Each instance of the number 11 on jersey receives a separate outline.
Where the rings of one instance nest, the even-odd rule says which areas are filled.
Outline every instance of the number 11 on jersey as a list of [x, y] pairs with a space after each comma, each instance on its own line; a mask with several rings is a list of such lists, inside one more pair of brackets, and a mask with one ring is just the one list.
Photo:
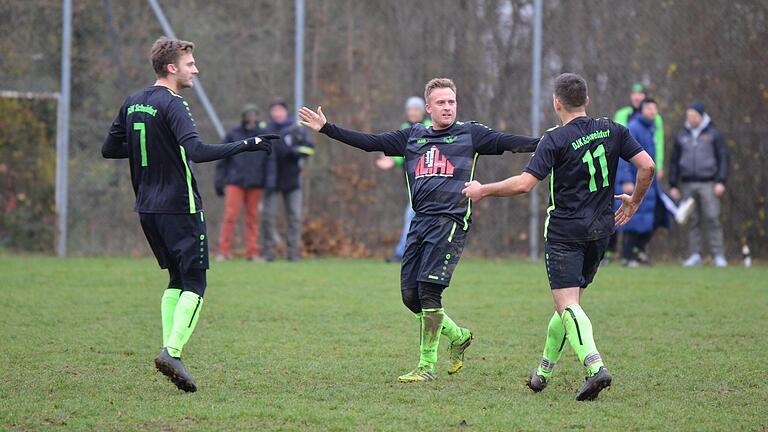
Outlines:
[[141, 122], [133, 123], [133, 130], [139, 130], [140, 146], [141, 162], [141, 166], [144, 167], [148, 166], [146, 146], [146, 130], [145, 123]]
[[595, 178], [596, 170], [593, 159], [597, 158], [599, 161], [602, 179], [602, 187], [604, 188], [609, 186], [608, 165], [603, 144], [600, 144], [593, 153], [588, 149], [582, 159], [582, 162], [587, 164], [590, 178], [589, 179], [589, 191], [594, 193], [597, 189]]

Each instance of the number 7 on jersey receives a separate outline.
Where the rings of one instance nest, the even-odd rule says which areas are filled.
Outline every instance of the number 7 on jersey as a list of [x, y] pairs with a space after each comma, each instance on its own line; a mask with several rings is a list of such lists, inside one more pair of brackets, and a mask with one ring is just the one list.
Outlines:
[[141, 161], [141, 166], [144, 167], [148, 166], [146, 146], [146, 130], [145, 123], [141, 122], [133, 123], [133, 130], [139, 130], [140, 147]]

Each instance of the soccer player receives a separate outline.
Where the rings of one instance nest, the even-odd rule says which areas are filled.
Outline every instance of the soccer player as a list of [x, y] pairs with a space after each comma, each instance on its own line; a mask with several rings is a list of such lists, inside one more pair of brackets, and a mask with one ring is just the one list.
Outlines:
[[[612, 379], [595, 344], [591, 322], [580, 305], [581, 294], [594, 278], [615, 225], [624, 225], [637, 210], [652, 181], [655, 167], [652, 159], [631, 136], [626, 128], [606, 118], [596, 119], [587, 117], [586, 108], [589, 102], [586, 81], [577, 74], [567, 73], [555, 78], [553, 106], [563, 125], [551, 129], [544, 134], [535, 152], [522, 174], [497, 182], [483, 185], [476, 181], [468, 182], [462, 193], [476, 202], [487, 196], [511, 196], [530, 192], [537, 183], [550, 175], [550, 204], [544, 230], [545, 246], [545, 263], [556, 311], [549, 321], [546, 342], [540, 366], [531, 372], [528, 385], [535, 393], [545, 388], [567, 340], [586, 369], [586, 381], [577, 393], [576, 400], [594, 400], [603, 388], [610, 386]], [[633, 195], [613, 195], [613, 185], [619, 158], [629, 161], [638, 169]], [[614, 198], [622, 202], [614, 214], [612, 204]]]
[[422, 382], [434, 380], [440, 334], [446, 336], [450, 342], [449, 352], [451, 363], [448, 374], [457, 373], [463, 366], [464, 354], [472, 341], [473, 335], [468, 329], [460, 327], [445, 314], [441, 301], [443, 290], [448, 287], [452, 275], [461, 255], [470, 226], [472, 202], [461, 194], [464, 183], [473, 179], [478, 155], [499, 155], [506, 151], [517, 152], [532, 152], [535, 148], [539, 139], [500, 133], [476, 122], [456, 122], [457, 106], [456, 87], [451, 79], [437, 78], [427, 82], [425, 89], [426, 111], [431, 116], [432, 126], [416, 123], [405, 129], [374, 135], [346, 129], [328, 122], [320, 107], [315, 112], [305, 107], [299, 112], [303, 124], [334, 139], [366, 151], [381, 151], [388, 156], [404, 156], [410, 199], [416, 215], [412, 221], [401, 266], [401, 291], [403, 304], [415, 314], [420, 324], [420, 359], [417, 367], [412, 371], [399, 377], [400, 382]]
[[178, 94], [180, 90], [193, 87], [193, 79], [198, 73], [193, 55], [194, 43], [162, 37], [152, 44], [151, 62], [157, 77], [156, 83], [128, 97], [113, 122], [102, 148], [103, 157], [113, 159], [129, 159], [132, 182], [136, 197], [135, 211], [139, 213], [140, 223], [151, 248], [161, 268], [169, 270], [170, 281], [161, 298], [163, 348], [155, 360], [155, 367], [170, 379], [178, 388], [187, 392], [194, 392], [197, 388], [195, 381], [181, 361], [182, 350], [194, 330], [199, 318], [206, 286], [206, 272], [209, 262], [207, 233], [202, 203], [190, 162], [205, 162], [221, 159], [245, 151], [271, 151], [271, 140], [280, 138], [274, 135], [264, 135], [222, 145], [202, 145], [187, 102]]

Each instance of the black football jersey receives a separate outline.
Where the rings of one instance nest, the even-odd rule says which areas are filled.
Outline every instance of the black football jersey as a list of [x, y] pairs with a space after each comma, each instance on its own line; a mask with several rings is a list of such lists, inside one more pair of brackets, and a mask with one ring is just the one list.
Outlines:
[[176, 93], [164, 86], [150, 86], [128, 97], [121, 108], [108, 133], [118, 142], [127, 142], [132, 182], [136, 197], [135, 211], [143, 213], [167, 213], [171, 214], [194, 213], [202, 211], [202, 203], [190, 161], [183, 144], [191, 140], [199, 140], [196, 124], [186, 101]]
[[405, 156], [404, 166], [412, 208], [417, 214], [446, 217], [455, 220], [465, 231], [470, 227], [472, 204], [461, 192], [467, 182], [474, 178], [478, 155], [498, 155], [506, 151], [519, 152], [529, 152], [535, 149], [539, 139], [496, 132], [479, 122], [456, 122], [448, 128], [440, 130], [418, 123], [404, 129], [373, 135], [341, 128], [332, 124], [326, 124], [321, 131], [330, 137], [368, 151], [382, 151], [388, 156]]
[[614, 229], [614, 183], [619, 157], [627, 161], [644, 149], [632, 138], [627, 128], [606, 118], [595, 119], [588, 117], [578, 117], [565, 125], [551, 129], [544, 134], [536, 150], [524, 170], [540, 180], [550, 176], [550, 199], [544, 231], [545, 239], [553, 241], [586, 241], [599, 239], [611, 235]]

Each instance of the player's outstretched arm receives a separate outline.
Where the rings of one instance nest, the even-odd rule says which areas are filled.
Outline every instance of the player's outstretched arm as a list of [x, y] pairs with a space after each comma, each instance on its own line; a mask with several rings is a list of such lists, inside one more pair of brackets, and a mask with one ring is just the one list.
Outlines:
[[541, 138], [509, 134], [496, 131], [480, 123], [473, 123], [471, 127], [472, 139], [474, 148], [479, 154], [492, 155], [499, 155], [505, 152], [522, 153], [535, 151]]
[[477, 181], [466, 182], [462, 193], [466, 196], [476, 202], [488, 196], [495, 196], [500, 197], [513, 196], [530, 192], [537, 185], [539, 180], [528, 172], [524, 172], [519, 175], [511, 177], [502, 181], [488, 184], [482, 184]]
[[381, 151], [390, 156], [403, 156], [409, 135], [410, 128], [402, 130], [387, 132], [380, 134], [370, 134], [343, 128], [328, 122], [320, 106], [316, 112], [306, 107], [302, 107], [299, 112], [301, 124], [317, 132], [325, 134], [331, 138], [349, 145], [369, 152], [376, 151]]
[[540, 140], [540, 138], [502, 133], [500, 139], [499, 146], [504, 152], [523, 153], [529, 153], [535, 151]]
[[280, 139], [279, 135], [269, 134], [223, 144], [207, 145], [201, 142], [195, 123], [185, 102], [181, 98], [173, 97], [165, 108], [165, 116], [173, 135], [183, 148], [190, 160], [196, 163], [207, 162], [223, 159], [245, 151], [264, 151], [270, 154], [272, 145], [271, 141]]
[[192, 161], [196, 163], [206, 162], [223, 159], [242, 152], [249, 151], [264, 151], [271, 154], [272, 141], [281, 139], [279, 135], [271, 134], [259, 135], [259, 136], [224, 144], [210, 145], [203, 144], [196, 135], [185, 141], [182, 144], [187, 154]]
[[641, 151], [629, 160], [637, 169], [637, 175], [634, 190], [632, 195], [624, 194], [615, 196], [615, 200], [620, 200], [621, 204], [619, 208], [615, 213], [615, 222], [617, 226], [623, 226], [630, 220], [639, 207], [653, 180], [655, 169], [655, 165], [649, 154], [645, 151]]

